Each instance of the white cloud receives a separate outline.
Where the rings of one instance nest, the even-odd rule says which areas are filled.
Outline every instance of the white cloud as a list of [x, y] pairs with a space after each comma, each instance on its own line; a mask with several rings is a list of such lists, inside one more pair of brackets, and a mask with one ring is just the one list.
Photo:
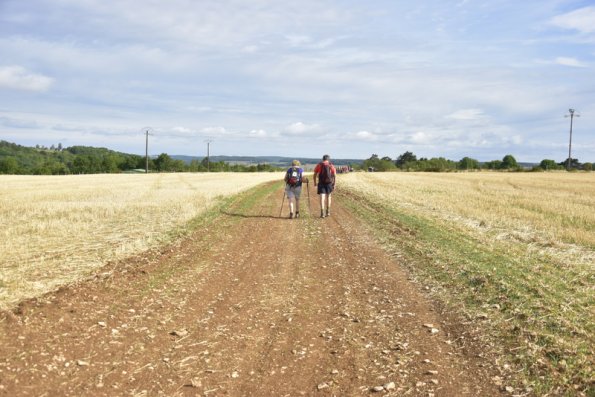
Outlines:
[[229, 132], [223, 127], [220, 126], [216, 127], [211, 127], [203, 128], [201, 131], [203, 134], [215, 136], [221, 135], [225, 135]]
[[588, 65], [582, 62], [575, 58], [567, 57], [558, 57], [555, 59], [555, 63], [560, 65], [574, 67], [587, 67]]
[[447, 116], [447, 118], [449, 118], [457, 120], [478, 120], [483, 118], [484, 116], [484, 112], [480, 109], [461, 109]]
[[367, 131], [359, 131], [352, 135], [353, 136], [358, 139], [366, 141], [375, 141], [378, 139], [377, 135], [371, 132]]
[[296, 122], [285, 127], [282, 132], [286, 134], [292, 135], [309, 136], [313, 136], [321, 132], [321, 127], [317, 124], [306, 124], [302, 122]]
[[576, 30], [583, 33], [591, 33], [595, 32], [595, 7], [591, 6], [581, 8], [571, 12], [554, 17], [550, 22], [554, 25], [565, 29]]
[[254, 129], [256, 130], [252, 130], [249, 132], [249, 136], [253, 138], [267, 138], [268, 136], [267, 132], [265, 130], [261, 129]]
[[6, 66], [4, 67], [0, 67], [0, 88], [6, 88], [29, 91], [43, 92], [48, 90], [53, 83], [54, 79], [43, 75], [30, 72], [26, 69], [20, 66]]

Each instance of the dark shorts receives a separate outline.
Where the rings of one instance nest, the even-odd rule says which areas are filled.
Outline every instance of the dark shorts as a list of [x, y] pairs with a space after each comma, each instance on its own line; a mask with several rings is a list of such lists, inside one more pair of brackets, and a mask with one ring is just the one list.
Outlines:
[[334, 187], [332, 183], [330, 184], [323, 184], [319, 183], [317, 186], [317, 193], [320, 194], [330, 194], [334, 191], [333, 190]]

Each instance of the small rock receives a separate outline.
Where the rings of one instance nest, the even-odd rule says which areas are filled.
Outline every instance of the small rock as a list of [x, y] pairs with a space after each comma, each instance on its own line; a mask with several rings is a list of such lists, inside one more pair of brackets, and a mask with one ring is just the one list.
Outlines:
[[234, 371], [233, 373], [232, 371], [231, 378], [235, 378], [234, 379], [239, 377], [240, 376], [238, 372], [236, 371]]
[[105, 328], [107, 326], [106, 323], [107, 322], [101, 321], [100, 321], [96, 324], [98, 324], [98, 326]]
[[438, 373], [438, 371], [434, 370], [429, 370], [425, 373], [431, 375], [437, 375]]
[[487, 314], [485, 313], [478, 313], [476, 317], [481, 320], [485, 320], [489, 318]]
[[331, 372], [331, 374], [335, 375], [339, 374], [339, 371], [337, 369], [333, 369]]
[[426, 385], [426, 384], [427, 383], [423, 382], [420, 381], [416, 383], [416, 387], [422, 387]]
[[77, 360], [77, 365], [82, 367], [83, 366], [89, 366], [89, 362], [81, 360]]
[[373, 392], [379, 392], [384, 391], [384, 386], [374, 386], [372, 389]]
[[383, 386], [385, 390], [389, 391], [392, 390], [396, 389], [396, 386], [394, 382], [390, 382], [388, 383], [387, 383]]
[[514, 392], [514, 388], [510, 386], [506, 386], [505, 388], [506, 392], [513, 394], [512, 393]]
[[435, 328], [431, 328], [430, 332], [431, 334], [435, 334], [441, 331], [438, 330], [440, 329]]
[[432, 379], [429, 381], [435, 385], [438, 385], [439, 381], [436, 379]]
[[322, 390], [329, 387], [330, 386], [326, 383], [321, 383], [317, 385], [317, 389], [319, 390]]
[[198, 378], [194, 378], [192, 379], [191, 380], [190, 385], [195, 388], [199, 388], [202, 387], [202, 383], [200, 379]]
[[186, 329], [183, 329], [179, 330], [175, 330], [170, 332], [170, 334], [176, 336], [183, 337], [187, 335], [188, 335], [188, 331]]
[[433, 324], [427, 323], [428, 324], [424, 324], [422, 325], [426, 328], [434, 328]]

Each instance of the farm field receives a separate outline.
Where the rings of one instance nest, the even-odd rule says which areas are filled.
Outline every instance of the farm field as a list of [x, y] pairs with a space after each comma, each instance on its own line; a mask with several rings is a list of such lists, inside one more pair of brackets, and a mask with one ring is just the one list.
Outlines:
[[[51, 230], [51, 213], [66, 215], [77, 207], [80, 219], [53, 237], [53, 253], [86, 252], [90, 259], [78, 258], [76, 278], [60, 259], [40, 271], [40, 262], [29, 264], [19, 277], [53, 287], [45, 295], [24, 283], [33, 299], [23, 301], [16, 283], [5, 306], [15, 309], [0, 311], [0, 395], [139, 395], [304, 395], [519, 396], [591, 396], [594, 389], [595, 282], [592, 196], [595, 189], [594, 174], [452, 173], [354, 173], [339, 176], [331, 218], [318, 219], [319, 207], [313, 190], [303, 193], [300, 219], [279, 218], [282, 174], [260, 175], [271, 182], [242, 182], [233, 175], [164, 174], [160, 175], [101, 176], [79, 192], [75, 176], [69, 190], [48, 195], [59, 181], [70, 178], [42, 178], [48, 187], [33, 189], [24, 177], [15, 177], [12, 200], [2, 184], [2, 206], [20, 204], [19, 211], [29, 211], [29, 218], [46, 219], [47, 225], [36, 230], [34, 219], [20, 218], [27, 227], [11, 229], [30, 236]], [[129, 226], [103, 240], [107, 248], [100, 255], [81, 240], [66, 238], [79, 228], [89, 236], [106, 234], [122, 222]], [[148, 212], [160, 217], [139, 243], [129, 243], [143, 225], [136, 218]], [[26, 208], [37, 197], [45, 197], [35, 210]], [[15, 239], [7, 248], [17, 252]]]
[[398, 257], [406, 258], [409, 269], [418, 281], [431, 289], [436, 299], [455, 312], [462, 313], [481, 334], [486, 348], [506, 364], [507, 370], [522, 373], [525, 381], [538, 396], [550, 393], [572, 395], [582, 386], [594, 391], [595, 339], [595, 193], [595, 173], [468, 173], [446, 174], [422, 173], [350, 174], [341, 179], [341, 184], [351, 198], [351, 208], [370, 224], [386, 248]]
[[267, 181], [282, 179], [282, 175], [274, 173], [220, 173], [202, 174], [181, 173], [177, 174], [140, 174], [52, 176], [0, 176], [0, 309], [9, 307], [23, 299], [35, 296], [80, 279], [94, 271], [109, 261], [115, 261], [167, 242], [184, 231], [191, 220], [229, 196]]

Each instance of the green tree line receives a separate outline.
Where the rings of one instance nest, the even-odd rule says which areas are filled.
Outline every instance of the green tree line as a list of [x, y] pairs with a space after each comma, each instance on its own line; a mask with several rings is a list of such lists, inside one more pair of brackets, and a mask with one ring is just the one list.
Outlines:
[[[411, 152], [407, 151], [394, 160], [387, 156], [380, 158], [376, 153], [362, 163], [363, 170], [382, 172], [395, 170], [410, 171], [444, 172], [455, 171], [469, 171], [485, 169], [491, 170], [518, 171], [525, 170], [518, 163], [514, 156], [510, 154], [505, 155], [501, 160], [496, 160], [485, 162], [481, 162], [475, 159], [468, 157], [464, 157], [458, 161], [451, 160], [441, 157], [429, 158], [419, 158]], [[553, 160], [543, 159], [540, 164], [532, 168], [531, 171], [563, 170], [568, 168], [568, 159], [558, 163]], [[592, 163], [588, 162], [582, 164], [576, 159], [571, 159], [570, 164], [570, 170], [581, 170], [592, 171]], [[357, 168], [356, 164], [353, 168]]]
[[[0, 141], [0, 174], [45, 175], [87, 174], [104, 173], [143, 172], [146, 166], [146, 157], [118, 152], [103, 148], [80, 146], [74, 146], [63, 149], [61, 144], [48, 148], [38, 145], [34, 148], [27, 147], [4, 141]], [[268, 164], [248, 165], [231, 165], [222, 161], [209, 163], [206, 158], [201, 161], [195, 160], [189, 163], [173, 158], [164, 152], [157, 157], [148, 159], [149, 172], [256, 172], [277, 171], [278, 169]]]

